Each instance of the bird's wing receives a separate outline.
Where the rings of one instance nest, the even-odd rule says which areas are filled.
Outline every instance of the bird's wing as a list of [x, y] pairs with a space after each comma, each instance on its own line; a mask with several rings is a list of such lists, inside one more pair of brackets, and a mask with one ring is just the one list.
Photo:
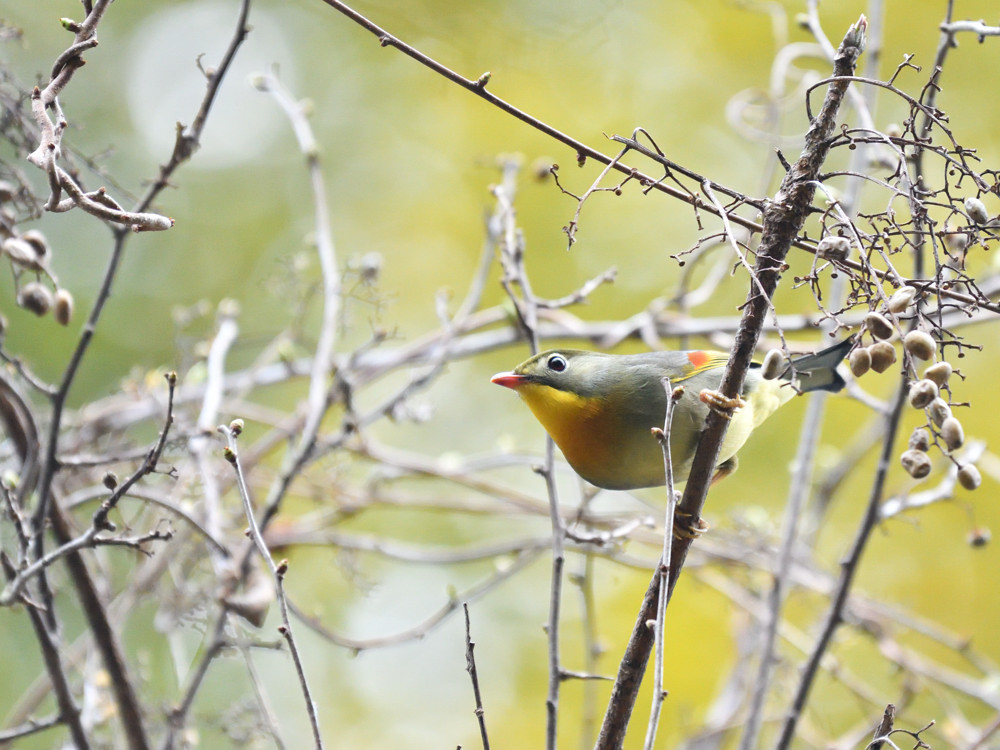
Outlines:
[[679, 376], [673, 379], [677, 382], [681, 382], [704, 372], [724, 367], [727, 363], [730, 355], [724, 352], [708, 350], [693, 350], [673, 353], [681, 356], [686, 361], [687, 365]]
[[691, 351], [666, 351], [627, 355], [623, 358], [628, 367], [637, 377], [632, 378], [632, 382], [641, 382], [643, 386], [656, 390], [663, 390], [658, 380], [662, 377], [669, 377], [672, 383], [679, 384], [699, 374], [725, 367], [729, 353], [715, 351], [693, 350]]

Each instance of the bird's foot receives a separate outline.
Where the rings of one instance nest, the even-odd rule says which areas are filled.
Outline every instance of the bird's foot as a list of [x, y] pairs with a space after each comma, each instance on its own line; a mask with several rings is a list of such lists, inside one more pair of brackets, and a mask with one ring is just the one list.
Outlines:
[[710, 486], [714, 486], [718, 482], [735, 472], [738, 466], [738, 458], [734, 455], [717, 466], [716, 470], [711, 479]]
[[701, 518], [685, 512], [675, 510], [673, 525], [673, 534], [675, 539], [695, 539], [699, 537], [710, 528], [706, 521]]
[[705, 389], [699, 392], [699, 399], [711, 409], [727, 419], [731, 419], [737, 410], [745, 406], [745, 401], [739, 396], [732, 398], [724, 396], [721, 392], [709, 389]]

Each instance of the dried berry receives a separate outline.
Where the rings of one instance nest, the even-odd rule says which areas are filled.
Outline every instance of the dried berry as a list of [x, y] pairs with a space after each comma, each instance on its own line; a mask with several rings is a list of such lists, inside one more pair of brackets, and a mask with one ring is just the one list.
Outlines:
[[928, 367], [924, 372], [924, 378], [935, 382], [939, 388], [944, 386], [948, 381], [952, 372], [952, 367], [948, 362], [942, 361]]
[[984, 204], [980, 199], [973, 197], [969, 197], [964, 200], [964, 204], [966, 211], [971, 219], [978, 224], [984, 224], [988, 222], [989, 218], [987, 211]]
[[940, 428], [946, 419], [952, 416], [950, 407], [942, 398], [937, 398], [932, 401], [927, 410], [934, 424]]
[[896, 353], [894, 347], [886, 341], [880, 341], [870, 346], [868, 349], [870, 356], [872, 370], [878, 373], [882, 373], [889, 369], [896, 361]]
[[911, 355], [923, 360], [930, 360], [934, 358], [935, 350], [935, 343], [932, 337], [926, 332], [919, 330], [914, 330], [907, 333], [904, 339], [904, 346]]
[[866, 329], [872, 333], [872, 335], [879, 339], [887, 339], [891, 338], [894, 332], [894, 328], [891, 322], [884, 316], [876, 312], [869, 312], [864, 321]]
[[816, 254], [820, 259], [835, 260], [845, 260], [850, 251], [850, 242], [847, 238], [839, 236], [827, 236], [820, 240], [817, 246]]
[[43, 234], [37, 230], [33, 229], [25, 232], [21, 235], [21, 239], [31, 245], [34, 249], [40, 263], [44, 265], [48, 262], [49, 254], [49, 246]]
[[27, 270], [42, 272], [45, 268], [45, 256], [40, 254], [34, 245], [23, 238], [9, 237], [0, 246], [3, 254], [8, 256], [15, 265]]
[[64, 326], [68, 325], [72, 318], [74, 307], [74, 301], [72, 295], [68, 290], [60, 288], [56, 292], [54, 300], [53, 314], [58, 323]]
[[21, 307], [34, 313], [39, 316], [43, 316], [48, 312], [52, 305], [52, 295], [48, 288], [39, 282], [30, 282], [21, 287], [17, 295], [17, 304]]
[[916, 450], [927, 451], [930, 445], [930, 437], [928, 431], [922, 428], [916, 428], [911, 435], [908, 442], [908, 448]]
[[927, 453], [923, 451], [910, 449], [902, 453], [900, 460], [903, 467], [907, 472], [911, 476], [917, 479], [921, 479], [925, 477], [930, 473], [931, 467], [931, 461]]
[[777, 349], [770, 349], [767, 353], [764, 359], [761, 370], [763, 379], [772, 380], [780, 376], [785, 369], [784, 362], [784, 356], [781, 350]]
[[938, 389], [935, 383], [929, 380], [924, 379], [915, 382], [911, 384], [909, 392], [909, 402], [914, 408], [923, 409], [929, 406], [938, 396]]
[[897, 290], [890, 298], [887, 304], [888, 311], [895, 314], [901, 313], [908, 309], [917, 295], [917, 291], [914, 287], [904, 286]]
[[871, 355], [868, 349], [864, 348], [857, 348], [851, 352], [849, 359], [849, 366], [852, 373], [855, 377], [860, 377], [866, 373], [871, 367], [872, 361]]
[[941, 435], [950, 451], [955, 450], [963, 445], [964, 441], [964, 430], [959, 420], [952, 416], [943, 420], [940, 429]]
[[966, 464], [959, 469], [957, 476], [959, 483], [964, 489], [972, 491], [978, 488], [982, 481], [980, 472], [976, 466], [972, 464]]

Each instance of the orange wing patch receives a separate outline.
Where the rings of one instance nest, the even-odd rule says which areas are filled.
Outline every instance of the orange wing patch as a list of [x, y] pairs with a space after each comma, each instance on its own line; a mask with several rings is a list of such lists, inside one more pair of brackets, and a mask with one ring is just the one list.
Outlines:
[[673, 380], [676, 383], [682, 382], [699, 373], [721, 367], [724, 367], [729, 357], [728, 353], [706, 350], [695, 350], [687, 352], [687, 357], [692, 366], [692, 370]]
[[699, 350], [695, 351], [689, 351], [687, 354], [687, 358], [696, 369], [700, 368], [710, 361], [712, 357], [711, 353], [703, 350]]

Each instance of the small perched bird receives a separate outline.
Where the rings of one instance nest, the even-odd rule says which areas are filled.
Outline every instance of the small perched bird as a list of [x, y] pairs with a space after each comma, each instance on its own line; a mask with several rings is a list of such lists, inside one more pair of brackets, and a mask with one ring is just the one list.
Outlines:
[[495, 374], [490, 382], [516, 390], [560, 449], [569, 463], [584, 480], [604, 489], [625, 490], [665, 485], [663, 451], [650, 429], [663, 427], [668, 398], [661, 378], [669, 377], [672, 387], [683, 386], [684, 392], [675, 407], [670, 433], [670, 444], [675, 482], [687, 480], [697, 443], [711, 407], [731, 414], [731, 421], [721, 448], [716, 479], [736, 470], [736, 454], [754, 429], [798, 392], [818, 390], [841, 391], [845, 382], [835, 369], [854, 344], [849, 338], [821, 352], [792, 359], [774, 379], [764, 379], [760, 364], [753, 364], [746, 376], [741, 399], [730, 402], [718, 393], [729, 354], [715, 351], [669, 351], [627, 355], [613, 355], [572, 349], [548, 350], [529, 359], [510, 372]]

